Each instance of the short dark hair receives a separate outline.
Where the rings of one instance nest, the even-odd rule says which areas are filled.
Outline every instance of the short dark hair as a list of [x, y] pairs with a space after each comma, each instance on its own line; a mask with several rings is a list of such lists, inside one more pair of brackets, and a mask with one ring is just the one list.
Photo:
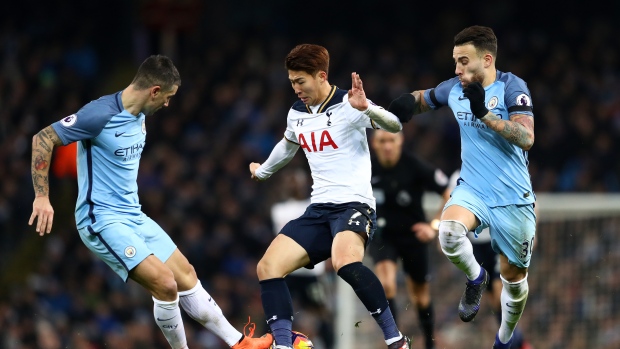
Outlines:
[[132, 82], [136, 89], [141, 90], [147, 89], [153, 86], [161, 86], [162, 90], [167, 91], [171, 90], [174, 85], [179, 86], [181, 85], [181, 80], [180, 75], [177, 69], [174, 65], [171, 59], [163, 55], [152, 55], [144, 60], [140, 66]]
[[497, 37], [491, 28], [483, 26], [476, 25], [464, 29], [454, 37], [454, 46], [459, 46], [468, 44], [472, 44], [478, 52], [488, 52], [495, 57], [497, 57]]
[[302, 71], [314, 76], [320, 71], [325, 71], [327, 74], [329, 67], [329, 54], [326, 48], [318, 45], [310, 44], [300, 44], [293, 48], [285, 58], [285, 67], [287, 70]]

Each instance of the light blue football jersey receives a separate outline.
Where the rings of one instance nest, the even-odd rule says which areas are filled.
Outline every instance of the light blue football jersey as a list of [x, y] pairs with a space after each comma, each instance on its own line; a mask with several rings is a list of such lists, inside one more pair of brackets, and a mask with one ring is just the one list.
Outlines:
[[78, 229], [87, 228], [92, 233], [99, 232], [102, 227], [111, 222], [130, 218], [136, 220], [143, 219], [138, 197], [137, 179], [140, 157], [145, 145], [146, 131], [144, 114], [134, 116], [122, 107], [121, 92], [104, 96], [87, 104], [76, 113], [52, 124], [64, 145], [78, 141], [77, 160], [79, 193], [76, 205], [75, 216]]
[[[534, 203], [535, 199], [528, 170], [528, 153], [511, 143], [476, 118], [471, 112], [469, 100], [463, 96], [462, 88], [458, 76], [440, 83], [436, 88], [425, 90], [424, 95], [425, 100], [431, 108], [436, 109], [445, 105], [450, 107], [460, 127], [462, 168], [461, 179], [481, 195], [489, 207], [526, 204]], [[485, 107], [499, 117], [507, 121], [513, 114], [523, 114], [533, 116], [531, 96], [526, 84], [523, 80], [513, 74], [497, 71], [496, 81], [485, 88]]]

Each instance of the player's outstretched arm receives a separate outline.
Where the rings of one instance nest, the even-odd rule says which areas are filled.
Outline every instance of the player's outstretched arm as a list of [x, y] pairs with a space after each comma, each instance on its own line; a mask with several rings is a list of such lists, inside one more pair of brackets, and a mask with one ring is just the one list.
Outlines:
[[52, 226], [54, 212], [49, 200], [49, 168], [54, 147], [63, 144], [53, 127], [48, 126], [33, 137], [32, 150], [31, 171], [35, 196], [33, 204], [33, 211], [28, 224], [32, 225], [37, 217], [36, 230], [41, 236], [45, 233], [50, 233]]
[[369, 103], [366, 97], [361, 79], [358, 73], [352, 72], [352, 88], [348, 92], [349, 102], [353, 108], [355, 108], [363, 112], [372, 120], [383, 129], [393, 133], [398, 132], [402, 129], [402, 125], [397, 116], [386, 110], [378, 106]]
[[423, 98], [424, 92], [423, 90], [418, 90], [411, 93], [406, 93], [393, 100], [389, 105], [388, 110], [399, 118], [402, 123], [408, 122], [415, 115], [429, 111], [432, 109]]
[[285, 138], [283, 138], [274, 148], [266, 161], [262, 165], [258, 163], [251, 163], [249, 167], [251, 174], [251, 178], [260, 181], [265, 180], [287, 164], [292, 159], [299, 148], [299, 145], [290, 141]]
[[499, 134], [509, 142], [518, 146], [527, 152], [533, 146], [534, 140], [534, 121], [532, 116], [521, 114], [511, 115], [510, 120], [504, 120], [488, 110], [485, 106], [484, 102], [485, 98], [485, 90], [479, 82], [473, 82], [463, 89], [463, 95], [469, 99], [472, 113], [490, 128]]

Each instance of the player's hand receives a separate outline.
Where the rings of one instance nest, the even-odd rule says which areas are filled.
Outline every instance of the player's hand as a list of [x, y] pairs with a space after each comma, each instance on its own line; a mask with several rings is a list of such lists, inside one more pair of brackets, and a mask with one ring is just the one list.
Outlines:
[[388, 111], [398, 117], [401, 123], [405, 123], [411, 120], [413, 116], [415, 108], [415, 97], [410, 93], [405, 93], [400, 96], [392, 101], [388, 107]]
[[263, 181], [255, 175], [256, 171], [260, 166], [262, 164], [253, 162], [249, 164], [249, 169], [251, 173], [251, 178], [257, 181]]
[[32, 225], [37, 217], [38, 217], [36, 224], [36, 233], [37, 231], [41, 237], [46, 233], [50, 234], [53, 222], [54, 211], [49, 200], [49, 196], [40, 196], [36, 197], [33, 203], [33, 211], [29, 220], [28, 224]]
[[485, 105], [485, 91], [483, 87], [480, 82], [472, 82], [463, 89], [463, 93], [464, 97], [468, 98], [470, 103], [470, 108], [472, 112], [478, 119], [482, 119], [487, 115], [489, 111]]
[[430, 224], [424, 222], [420, 222], [415, 224], [411, 227], [411, 229], [415, 234], [419, 241], [426, 243], [430, 241], [435, 238], [437, 233], [430, 225]]
[[358, 73], [353, 72], [351, 75], [352, 79], [352, 88], [348, 92], [348, 96], [349, 102], [353, 108], [357, 109], [361, 111], [366, 111], [369, 107], [364, 90], [363, 89], [363, 85], [360, 77]]

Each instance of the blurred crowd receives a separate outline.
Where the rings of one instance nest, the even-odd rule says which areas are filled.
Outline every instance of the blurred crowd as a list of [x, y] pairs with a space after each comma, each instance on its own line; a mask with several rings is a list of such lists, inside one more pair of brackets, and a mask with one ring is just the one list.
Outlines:
[[[558, 16], [532, 26], [514, 24], [519, 8], [506, 3], [470, 16], [448, 11], [428, 17], [406, 4], [393, 18], [371, 19], [355, 12], [363, 23], [348, 18], [346, 6], [336, 4], [311, 21], [301, 4], [279, 7], [280, 1], [258, 8], [252, 2], [152, 1], [125, 2], [112, 0], [103, 5], [93, 2], [24, 4], [0, 22], [0, 347], [10, 349], [104, 348], [167, 348], [165, 341], [153, 324], [150, 297], [133, 282], [126, 284], [85, 248], [77, 236], [73, 215], [77, 189], [70, 171], [56, 170], [51, 177], [51, 200], [56, 212], [53, 234], [40, 239], [27, 224], [31, 211], [33, 195], [30, 173], [30, 139], [38, 130], [72, 113], [92, 99], [121, 90], [129, 84], [139, 63], [149, 54], [162, 53], [173, 58], [182, 76], [182, 86], [168, 108], [147, 119], [147, 144], [142, 155], [139, 177], [139, 192], [143, 210], [169, 233], [196, 269], [200, 280], [239, 330], [250, 316], [265, 331], [255, 265], [273, 237], [269, 215], [271, 204], [287, 198], [279, 187], [283, 173], [262, 184], [251, 181], [247, 164], [263, 161], [284, 132], [286, 113], [295, 100], [283, 66], [283, 58], [294, 45], [308, 41], [328, 47], [331, 57], [329, 82], [349, 89], [351, 71], [360, 73], [368, 97], [383, 107], [403, 92], [432, 87], [453, 76], [452, 38], [460, 29], [473, 24], [492, 25], [499, 39], [498, 69], [516, 74], [527, 82], [533, 98], [537, 139], [528, 157], [535, 192], [620, 192], [620, 48], [619, 25], [603, 11], [597, 16]], [[406, 148], [449, 173], [460, 166], [460, 141], [458, 127], [448, 109], [419, 116], [404, 127]], [[589, 289], [577, 282], [571, 282], [572, 299], [556, 299], [553, 293], [541, 294], [543, 277], [529, 282], [541, 298], [528, 305], [528, 313], [550, 322], [536, 330], [567, 333], [563, 327], [571, 319], [554, 320], [554, 307], [572, 307], [578, 320], [597, 316], [598, 331], [606, 334], [608, 342], [618, 344], [616, 310], [582, 302], [588, 295], [604, 288]], [[571, 278], [570, 262], [599, 267], [597, 231], [578, 240], [587, 244], [557, 251], [564, 262], [540, 256], [536, 271]], [[224, 343], [187, 320], [191, 348], [220, 348]], [[308, 169], [301, 151], [288, 166]], [[620, 304], [617, 294], [599, 302]], [[336, 26], [344, 17], [352, 23], [350, 28]], [[552, 286], [558, 291], [566, 286], [559, 281]]]

